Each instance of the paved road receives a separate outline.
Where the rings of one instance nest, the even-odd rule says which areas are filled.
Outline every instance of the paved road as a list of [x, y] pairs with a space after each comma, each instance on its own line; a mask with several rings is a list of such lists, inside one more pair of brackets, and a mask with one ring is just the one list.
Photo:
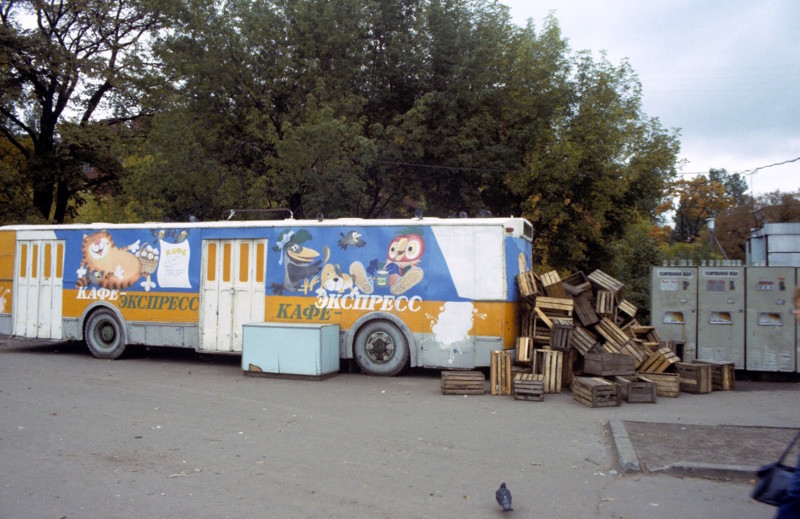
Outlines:
[[146, 353], [113, 362], [94, 359], [75, 345], [0, 340], [0, 518], [239, 518], [264, 517], [401, 518], [503, 517], [493, 492], [505, 480], [514, 495], [514, 517], [556, 518], [771, 517], [775, 510], [748, 499], [749, 483], [647, 474], [616, 475], [616, 455], [606, 423], [611, 419], [713, 425], [723, 424], [795, 427], [800, 413], [797, 383], [771, 384], [752, 383], [744, 390], [662, 399], [657, 404], [630, 404], [617, 408], [589, 409], [573, 401], [570, 394], [549, 395], [544, 402], [521, 402], [500, 396], [441, 396], [437, 373], [423, 372], [387, 379], [346, 373], [321, 382], [244, 377], [237, 358], [201, 356], [174, 350]]

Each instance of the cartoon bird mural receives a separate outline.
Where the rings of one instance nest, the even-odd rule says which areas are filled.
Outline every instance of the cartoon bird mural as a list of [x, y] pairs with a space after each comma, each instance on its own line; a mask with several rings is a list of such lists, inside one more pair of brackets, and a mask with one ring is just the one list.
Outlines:
[[424, 251], [424, 239], [418, 234], [407, 234], [397, 236], [391, 241], [387, 254], [387, 260], [385, 268], [389, 275], [389, 284], [391, 293], [395, 295], [402, 294], [420, 282], [423, 278], [423, 270], [417, 266], [420, 262]]
[[296, 233], [292, 231], [285, 231], [280, 235], [278, 244], [272, 247], [275, 252], [283, 251], [279, 262], [284, 266], [284, 279], [280, 289], [294, 291], [300, 291], [304, 281], [315, 276], [321, 272], [323, 263], [327, 262], [330, 252], [327, 246], [323, 247], [324, 259], [319, 259], [321, 253], [301, 244], [308, 241], [313, 237], [307, 231], [301, 230]]
[[355, 231], [349, 231], [347, 234], [343, 233], [339, 233], [341, 237], [338, 241], [339, 247], [346, 251], [348, 246], [353, 246], [359, 248], [364, 247], [367, 243], [361, 238], [362, 236], [359, 232]]

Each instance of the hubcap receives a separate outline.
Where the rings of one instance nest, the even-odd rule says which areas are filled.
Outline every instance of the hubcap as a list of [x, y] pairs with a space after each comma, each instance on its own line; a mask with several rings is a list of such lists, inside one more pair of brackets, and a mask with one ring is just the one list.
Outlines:
[[366, 351], [371, 360], [377, 363], [385, 363], [392, 359], [395, 352], [395, 345], [390, 335], [382, 331], [377, 331], [369, 336], [366, 342]]
[[100, 328], [99, 332], [99, 336], [102, 342], [106, 344], [111, 344], [114, 340], [116, 335], [115, 330], [113, 326], [109, 324], [105, 324]]

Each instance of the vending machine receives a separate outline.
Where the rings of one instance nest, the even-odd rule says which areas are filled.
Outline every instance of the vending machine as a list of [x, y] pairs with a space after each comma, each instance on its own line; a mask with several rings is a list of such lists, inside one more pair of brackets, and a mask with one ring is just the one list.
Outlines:
[[745, 369], [745, 268], [732, 266], [700, 266], [698, 270], [698, 317], [697, 358], [703, 360], [713, 360], [735, 362], [735, 369]]
[[685, 343], [684, 360], [696, 359], [697, 331], [697, 267], [685, 266], [664, 266], [651, 268], [651, 323], [657, 330], [662, 339], [668, 341], [679, 341]]
[[792, 312], [794, 288], [796, 284], [796, 269], [792, 267], [747, 267], [746, 306], [746, 370], [792, 372], [796, 371], [796, 355], [797, 326]]

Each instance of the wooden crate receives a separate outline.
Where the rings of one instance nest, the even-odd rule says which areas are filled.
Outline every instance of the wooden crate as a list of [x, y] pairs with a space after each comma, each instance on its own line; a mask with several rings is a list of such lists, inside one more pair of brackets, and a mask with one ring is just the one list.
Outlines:
[[649, 373], [639, 372], [639, 378], [642, 380], [654, 382], [657, 384], [657, 396], [674, 398], [679, 396], [680, 386], [680, 377], [678, 373]]
[[639, 366], [639, 371], [651, 373], [662, 373], [670, 366], [679, 362], [680, 360], [670, 348], [666, 347], [660, 347], [658, 350], [651, 354], [647, 360]]
[[621, 394], [620, 385], [602, 378], [592, 377], [575, 377], [572, 382], [571, 389], [575, 400], [589, 407], [608, 407], [621, 405]]
[[532, 363], [533, 345], [533, 339], [530, 337], [518, 337], [516, 341], [516, 354], [515, 361], [519, 364], [528, 364]]
[[623, 399], [630, 403], [656, 403], [657, 399], [657, 385], [655, 382], [644, 380], [640, 377], [628, 376], [615, 376], [614, 381], [620, 385]]
[[630, 337], [605, 316], [595, 325], [595, 331], [601, 336], [606, 339], [607, 342], [611, 343], [611, 347], [616, 351], [620, 351], [625, 343], [629, 341]]
[[587, 327], [595, 325], [600, 320], [591, 301], [591, 292], [586, 292], [574, 297], [573, 300], [574, 312], [578, 320], [582, 326]]
[[699, 364], [679, 362], [675, 364], [679, 375], [679, 387], [680, 391], [699, 394], [711, 393], [712, 389], [712, 385], [711, 366], [707, 364]]
[[618, 306], [618, 313], [622, 315], [626, 319], [635, 319], [637, 311], [637, 307], [627, 300], [623, 299]]
[[587, 277], [595, 290], [607, 290], [613, 293], [617, 301], [621, 301], [621, 293], [624, 287], [624, 284], [600, 270], [598, 269], [589, 274]]
[[527, 373], [525, 374], [519, 373], [514, 376], [513, 393], [514, 399], [521, 400], [542, 401], [544, 398], [544, 388], [543, 375]]
[[543, 374], [544, 389], [545, 393], [560, 393], [562, 388], [563, 352], [554, 350], [534, 349], [533, 374]]
[[530, 299], [534, 298], [542, 293], [541, 286], [541, 282], [535, 272], [531, 270], [527, 271], [521, 272], [516, 278], [521, 297], [524, 299]]
[[533, 313], [533, 336], [535, 346], [549, 346], [553, 325], [552, 321], [540, 308], [534, 308]]
[[591, 296], [592, 287], [587, 277], [580, 270], [562, 280], [562, 286], [569, 295], [576, 296], [587, 293]]
[[511, 371], [511, 353], [507, 350], [496, 350], [491, 352], [490, 367], [490, 391], [492, 395], [510, 395], [512, 382]]
[[637, 368], [645, 362], [649, 357], [651, 353], [640, 342], [635, 339], [629, 339], [620, 349], [620, 353], [632, 356], [635, 360], [635, 364]]
[[615, 320], [616, 303], [614, 295], [611, 291], [601, 289], [596, 292], [595, 299], [595, 310], [598, 315], [605, 317], [611, 318]]
[[549, 297], [558, 298], [566, 298], [566, 294], [562, 286], [560, 277], [557, 271], [553, 270], [544, 274], [540, 277], [545, 294]]
[[539, 309], [541, 312], [551, 317], [561, 316], [562, 317], [571, 317], [573, 312], [573, 300], [568, 298], [537, 297], [535, 303], [535, 308]]
[[735, 366], [734, 362], [709, 360], [694, 360], [693, 363], [702, 364], [707, 364], [711, 366], [712, 388], [715, 391], [735, 390]]
[[572, 319], [566, 318], [553, 318], [552, 321], [553, 326], [551, 330], [550, 341], [550, 346], [551, 348], [563, 351], [567, 351], [570, 347], [571, 336], [574, 330], [574, 327]]
[[485, 377], [483, 373], [479, 371], [441, 371], [441, 386], [442, 394], [450, 395], [455, 394], [463, 395], [466, 394], [485, 394]]
[[584, 356], [584, 373], [599, 376], [632, 375], [636, 374], [635, 359], [629, 355], [603, 352], [604, 353], [589, 353]]
[[600, 352], [600, 345], [597, 341], [597, 337], [584, 328], [577, 327], [572, 333], [570, 339], [570, 343], [571, 347], [579, 351], [583, 355], [592, 352]]

